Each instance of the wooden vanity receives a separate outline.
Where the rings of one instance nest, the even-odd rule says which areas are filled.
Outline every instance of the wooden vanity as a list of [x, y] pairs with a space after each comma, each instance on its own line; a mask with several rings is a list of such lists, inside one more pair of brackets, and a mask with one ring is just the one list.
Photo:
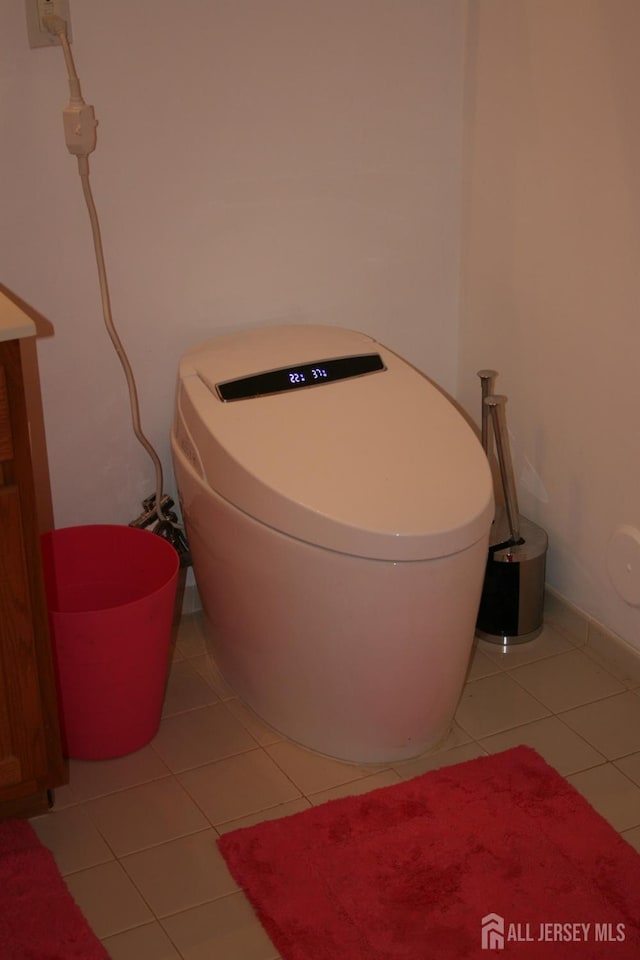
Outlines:
[[21, 346], [21, 341], [36, 334], [35, 324], [15, 303], [0, 292], [0, 816], [30, 816], [47, 809], [52, 789], [67, 782], [66, 767], [62, 756], [54, 675], [39, 547], [39, 531]]

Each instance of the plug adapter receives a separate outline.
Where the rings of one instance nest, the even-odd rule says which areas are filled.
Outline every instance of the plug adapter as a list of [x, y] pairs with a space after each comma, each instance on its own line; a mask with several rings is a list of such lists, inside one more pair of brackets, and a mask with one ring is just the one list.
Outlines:
[[83, 104], [70, 104], [63, 109], [63, 122], [66, 145], [70, 153], [77, 156], [86, 156], [96, 148], [96, 135], [97, 121], [95, 117], [94, 106]]

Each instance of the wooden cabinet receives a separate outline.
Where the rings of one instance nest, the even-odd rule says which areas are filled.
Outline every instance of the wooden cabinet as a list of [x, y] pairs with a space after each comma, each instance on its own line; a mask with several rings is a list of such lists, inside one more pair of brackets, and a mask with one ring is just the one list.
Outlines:
[[0, 816], [28, 816], [47, 809], [48, 791], [66, 782], [66, 769], [62, 754], [53, 668], [42, 573], [29, 433], [19, 340], [0, 341]]

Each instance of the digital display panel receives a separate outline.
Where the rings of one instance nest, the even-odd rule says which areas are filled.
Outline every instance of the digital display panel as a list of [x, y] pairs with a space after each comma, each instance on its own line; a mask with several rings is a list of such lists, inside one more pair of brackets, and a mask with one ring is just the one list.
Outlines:
[[328, 359], [286, 367], [216, 384], [216, 389], [221, 399], [225, 401], [240, 400], [320, 385], [385, 370], [385, 366], [379, 354], [360, 355]]

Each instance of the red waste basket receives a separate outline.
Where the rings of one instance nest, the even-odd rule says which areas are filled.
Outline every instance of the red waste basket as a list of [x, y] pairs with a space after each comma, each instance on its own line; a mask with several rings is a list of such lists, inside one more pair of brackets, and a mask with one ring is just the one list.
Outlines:
[[165, 688], [179, 569], [179, 556], [167, 541], [145, 530], [118, 525], [90, 525], [57, 529], [40, 537], [54, 659], [57, 675], [63, 744], [66, 757], [84, 760], [97, 760], [121, 756], [139, 749], [151, 740], [158, 729]]

